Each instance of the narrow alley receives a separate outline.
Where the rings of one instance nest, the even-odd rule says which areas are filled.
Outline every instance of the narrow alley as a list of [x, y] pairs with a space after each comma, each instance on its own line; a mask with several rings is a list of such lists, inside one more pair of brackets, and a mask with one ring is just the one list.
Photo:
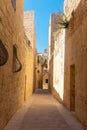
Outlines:
[[0, 0], [0, 130], [87, 130], [87, 0], [45, 0], [40, 1], [38, 0]]
[[56, 99], [47, 91], [49, 90], [45, 90], [37, 89], [35, 93], [25, 104], [13, 117], [10, 121], [5, 129], [6, 130], [84, 130], [82, 126], [72, 115], [65, 107], [56, 101]]

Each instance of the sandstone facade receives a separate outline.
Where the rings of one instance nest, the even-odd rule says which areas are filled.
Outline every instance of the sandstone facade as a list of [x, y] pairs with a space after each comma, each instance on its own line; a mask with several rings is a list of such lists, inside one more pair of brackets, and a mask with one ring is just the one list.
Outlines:
[[[23, 22], [24, 26], [24, 30], [26, 39], [27, 37], [27, 42], [31, 49], [30, 50], [30, 55], [31, 56], [27, 57], [28, 62], [30, 60], [29, 64], [27, 64], [26, 72], [28, 70], [30, 71], [27, 73], [30, 73], [30, 77], [28, 76], [29, 79], [26, 81], [28, 81], [28, 85], [31, 86], [31, 91], [32, 89], [32, 85], [34, 90], [35, 88], [36, 77], [35, 73], [36, 59], [36, 34], [35, 30], [34, 15], [34, 11], [26, 11], [28, 12], [24, 12], [24, 24]], [[28, 93], [31, 92], [28, 88], [28, 92], [27, 90]]]
[[64, 10], [66, 15], [68, 19], [70, 19], [73, 12], [74, 11], [76, 10], [81, 0], [74, 0], [76, 1], [70, 0], [65, 0], [64, 3]]
[[48, 71], [47, 73], [43, 74], [43, 89], [48, 89]]
[[[25, 39], [23, 25], [23, 0], [19, 1], [20, 0], [16, 0], [16, 5], [14, 2], [13, 4], [11, 0], [0, 0], [0, 39], [2, 42], [8, 53], [8, 55], [7, 62], [3, 65], [0, 66], [0, 129], [3, 130], [4, 128], [4, 127], [12, 116], [17, 110], [18, 108], [22, 106], [25, 100], [32, 94], [33, 88], [33, 83], [31, 82], [32, 83], [28, 82], [31, 80], [32, 81], [33, 76], [33, 72], [31, 75], [30, 70], [33, 70], [34, 61], [32, 57], [34, 57], [31, 49]], [[0, 50], [0, 56], [4, 53], [3, 49], [1, 49]], [[1, 48], [1, 44], [0, 43], [0, 48]], [[1, 59], [2, 61], [1, 57], [0, 57], [0, 61]], [[35, 39], [34, 40], [35, 42]], [[0, 62], [1, 64], [1, 61]]]
[[64, 68], [64, 31], [61, 31], [61, 30], [58, 23], [59, 22], [62, 15], [61, 13], [53, 13], [51, 16], [50, 20], [49, 31], [49, 65], [48, 67], [49, 71], [49, 75], [48, 80], [49, 78], [49, 89], [51, 89], [51, 91], [55, 97], [61, 100], [63, 99], [63, 79], [64, 75], [63, 74], [64, 70], [63, 72]]
[[50, 17], [49, 28], [49, 55], [48, 53], [49, 57], [48, 61], [49, 63], [48, 67], [49, 71], [49, 75], [48, 73], [49, 77], [48, 75], [49, 85], [49, 89], [51, 90], [53, 86], [53, 68], [54, 54], [53, 56], [54, 50], [54, 39], [53, 32], [56, 32], [58, 28], [57, 24], [56, 19], [59, 15], [60, 14], [54, 13], [53, 14], [52, 13]]
[[35, 30], [34, 17], [34, 11], [28, 11], [24, 12], [24, 26], [25, 34], [27, 37], [30, 43], [30, 46], [33, 48], [35, 46], [34, 41], [34, 37], [33, 37], [35, 34]]
[[35, 88], [38, 89], [38, 88], [42, 89], [43, 87], [43, 68], [40, 62], [40, 58], [38, 58], [42, 56], [38, 53], [37, 52], [36, 63], [36, 83]]
[[[66, 29], [65, 44], [65, 79], [64, 83], [65, 81], [64, 89], [65, 87], [64, 94], [64, 102], [65, 104], [70, 110], [75, 112], [75, 114], [81, 122], [82, 121], [86, 126], [87, 129], [87, 86], [87, 79], [86, 81], [87, 74], [86, 69], [87, 71], [87, 35], [86, 37], [87, 31], [87, 14], [86, 16], [87, 8], [87, 1], [85, 0], [78, 0], [70, 3], [68, 0], [66, 4], [65, 5], [65, 11], [66, 15], [70, 14], [71, 16], [69, 23], [69, 27]], [[76, 5], [75, 8], [75, 10], [73, 6]]]
[[57, 100], [63, 101], [64, 87], [64, 54], [65, 50], [64, 52], [65, 47], [65, 43], [64, 39], [65, 35], [65, 30], [61, 29], [62, 30], [58, 30], [58, 32], [56, 36], [55, 35], [56, 39], [55, 37], [54, 48], [54, 60], [53, 65], [54, 63], [53, 68], [53, 92], [54, 96], [57, 96], [55, 97], [59, 99]]
[[[54, 19], [53, 23], [55, 24], [50, 23], [50, 27], [49, 36], [50, 37], [49, 42], [50, 43], [49, 46], [49, 88], [51, 88], [51, 91], [56, 98], [60, 101], [62, 101], [69, 110], [74, 112], [76, 117], [87, 127], [87, 85], [86, 76], [87, 76], [86, 72], [87, 68], [86, 58], [87, 52], [87, 48], [86, 44], [87, 38], [86, 33], [87, 35], [87, 14], [86, 16], [87, 8], [87, 1], [85, 0], [80, 1], [82, 0], [73, 1], [65, 0], [64, 11], [65, 14], [69, 23], [69, 27], [65, 29], [65, 32], [64, 29], [59, 30], [57, 27], [57, 30], [53, 32], [52, 32], [52, 28], [58, 24], [56, 24]], [[56, 32], [56, 36], [56, 37], [54, 40], [52, 37], [52, 33], [53, 33]], [[57, 23], [59, 22], [57, 21], [56, 21]]]

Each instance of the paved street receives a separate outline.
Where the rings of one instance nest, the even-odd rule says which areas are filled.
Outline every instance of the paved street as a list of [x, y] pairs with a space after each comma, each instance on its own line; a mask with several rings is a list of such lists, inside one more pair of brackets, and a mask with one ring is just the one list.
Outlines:
[[84, 130], [80, 123], [72, 116], [70, 112], [68, 112], [66, 108], [57, 101], [56, 100], [47, 90], [37, 90], [33, 95], [25, 104], [13, 117], [10, 121], [5, 129], [6, 130]]

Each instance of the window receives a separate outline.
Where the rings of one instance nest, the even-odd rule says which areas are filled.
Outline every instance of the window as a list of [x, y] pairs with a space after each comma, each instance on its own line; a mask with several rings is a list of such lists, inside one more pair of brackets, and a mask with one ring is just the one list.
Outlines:
[[46, 79], [46, 83], [48, 83], [48, 79]]
[[37, 69], [37, 73], [40, 73], [39, 69], [38, 71]]
[[13, 8], [14, 8], [15, 11], [16, 9], [16, 0], [11, 0]]

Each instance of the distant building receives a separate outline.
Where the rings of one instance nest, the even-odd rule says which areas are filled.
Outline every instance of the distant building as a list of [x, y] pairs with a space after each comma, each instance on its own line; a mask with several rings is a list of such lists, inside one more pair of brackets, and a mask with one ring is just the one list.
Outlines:
[[35, 29], [34, 16], [34, 11], [26, 11], [28, 12], [24, 12], [24, 26], [25, 34], [29, 41], [30, 46], [33, 48], [35, 46], [34, 43]]
[[[27, 40], [26, 41], [29, 47], [31, 47], [30, 53], [31, 51], [31, 56], [27, 58], [29, 59], [26, 60], [30, 60], [30, 62], [28, 66], [28, 68], [30, 72], [29, 71], [30, 75], [30, 79], [32, 77], [32, 79], [28, 81], [28, 83], [31, 87], [34, 86], [35, 87], [36, 76], [35, 73], [36, 59], [36, 35], [35, 24], [34, 19], [35, 21], [34, 17], [35, 19], [34, 15], [34, 11], [26, 11], [28, 12], [24, 12], [24, 31], [25, 37]], [[32, 67], [29, 67], [30, 66]], [[32, 76], [31, 75], [32, 73]], [[35, 91], [35, 88], [34, 89]], [[29, 92], [29, 89], [28, 90]]]
[[43, 65], [42, 53], [36, 53], [36, 83], [35, 88], [38, 89], [38, 88], [41, 89], [43, 88], [43, 70], [42, 63]]
[[[49, 28], [49, 45], [48, 56], [49, 58], [48, 59], [48, 63], [49, 77], [48, 75], [49, 81], [49, 88], [52, 92], [56, 92], [54, 91], [52, 91], [54, 86], [53, 80], [54, 78], [53, 79], [54, 73], [54, 68], [57, 69], [59, 68], [57, 66], [57, 68], [54, 66], [58, 64], [54, 63], [54, 52], [58, 47], [57, 48], [58, 44], [56, 43], [54, 42], [58, 42], [58, 38], [55, 38], [57, 37], [53, 35], [56, 33], [59, 33], [60, 28], [59, 23], [61, 19], [62, 15], [62, 13], [52, 13], [50, 17]], [[56, 44], [56, 46], [54, 45]]]

